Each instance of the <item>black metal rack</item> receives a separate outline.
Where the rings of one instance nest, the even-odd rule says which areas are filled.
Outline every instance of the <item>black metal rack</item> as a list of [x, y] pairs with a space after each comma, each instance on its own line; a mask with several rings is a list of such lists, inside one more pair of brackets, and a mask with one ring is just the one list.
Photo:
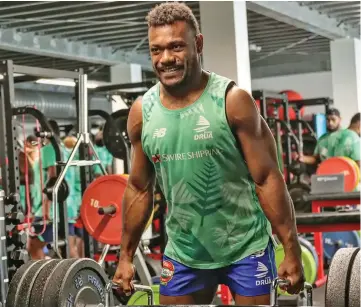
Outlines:
[[[290, 121], [288, 112], [289, 104], [288, 99], [286, 94], [282, 94], [271, 91], [265, 90], [257, 90], [252, 92], [253, 98], [260, 101], [260, 112], [261, 116], [265, 119], [268, 125], [272, 125], [276, 123], [275, 136], [276, 140], [280, 138], [282, 124], [286, 127], [290, 127]], [[281, 104], [284, 109], [284, 119], [282, 122], [277, 118], [272, 118], [268, 116], [267, 112], [267, 108], [268, 100], [272, 100], [272, 104], [280, 106]], [[291, 149], [291, 137], [293, 137], [288, 128], [285, 139], [285, 166], [287, 170], [288, 170], [292, 162]], [[287, 176], [286, 181], [287, 184], [290, 184], [290, 176]]]
[[[0, 160], [2, 176], [2, 185], [5, 195], [5, 225], [15, 227], [23, 220], [17, 220], [17, 223], [7, 217], [15, 214], [21, 210], [19, 199], [20, 182], [19, 177], [18, 148], [16, 136], [14, 132], [16, 128], [15, 115], [29, 114], [38, 119], [41, 125], [44, 130], [50, 132], [51, 130], [47, 121], [43, 114], [34, 108], [28, 107], [13, 108], [15, 100], [15, 95], [14, 84], [18, 82], [26, 82], [33, 81], [39, 78], [58, 78], [79, 79], [79, 72], [75, 72], [17, 65], [13, 64], [12, 60], [8, 60], [0, 63], [0, 73], [4, 76], [1, 85], [1, 100], [0, 115], [2, 119], [0, 126]], [[10, 271], [14, 271], [24, 262], [17, 259], [12, 256], [18, 254], [13, 251], [8, 256], [8, 260], [2, 262], [1, 272], [9, 272], [9, 280], [11, 276]], [[68, 227], [64, 227], [67, 223], [67, 211], [62, 203], [59, 203], [59, 215], [60, 224], [59, 235], [64, 238], [68, 238]], [[61, 161], [61, 156], [59, 147], [55, 136], [50, 135], [50, 141], [54, 148], [57, 161]], [[69, 257], [69, 251], [66, 243], [61, 253], [65, 257]], [[0, 232], [8, 233], [5, 227], [2, 225]], [[1, 302], [4, 303], [5, 299], [4, 293], [1, 293]], [[14, 77], [15, 73], [22, 74], [22, 77]], [[61, 172], [61, 166], [57, 165], [57, 172]], [[19, 251], [23, 250], [21, 245], [17, 245]], [[7, 291], [7, 285], [4, 290]]]

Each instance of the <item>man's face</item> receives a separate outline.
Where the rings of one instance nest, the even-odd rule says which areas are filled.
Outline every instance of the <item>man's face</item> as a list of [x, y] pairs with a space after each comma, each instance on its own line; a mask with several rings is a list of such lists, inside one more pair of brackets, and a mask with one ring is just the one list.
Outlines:
[[339, 116], [335, 115], [328, 115], [327, 118], [327, 129], [329, 132], [333, 132], [339, 129], [341, 121], [341, 118]]
[[194, 31], [189, 26], [186, 22], [180, 21], [173, 23], [175, 24], [154, 27], [150, 27], [148, 34], [149, 38], [149, 45], [153, 68], [155, 73], [163, 85], [169, 88], [176, 87], [183, 84], [189, 80], [193, 70], [197, 64], [198, 60], [198, 56], [201, 50], [202, 38], [200, 34], [196, 36]]

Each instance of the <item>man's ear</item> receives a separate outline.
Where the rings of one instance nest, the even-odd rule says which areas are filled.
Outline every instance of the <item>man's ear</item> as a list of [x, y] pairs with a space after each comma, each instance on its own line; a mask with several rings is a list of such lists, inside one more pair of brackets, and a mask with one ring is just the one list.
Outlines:
[[196, 38], [196, 44], [197, 52], [200, 56], [202, 54], [203, 50], [203, 36], [200, 32], [198, 35], [197, 33], [195, 40]]

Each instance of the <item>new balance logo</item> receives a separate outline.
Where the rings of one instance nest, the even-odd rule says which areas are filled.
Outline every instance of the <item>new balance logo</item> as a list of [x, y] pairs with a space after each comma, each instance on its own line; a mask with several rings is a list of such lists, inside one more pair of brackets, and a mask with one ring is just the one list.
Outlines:
[[194, 135], [194, 140], [210, 139], [213, 138], [212, 133], [211, 131], [206, 131], [210, 126], [210, 124], [208, 120], [203, 116], [199, 116], [199, 119], [196, 125], [197, 127], [193, 129], [197, 134]]
[[165, 128], [161, 128], [159, 129], [155, 129], [154, 133], [153, 134], [153, 138], [161, 138], [165, 136], [166, 132], [167, 129]]
[[268, 268], [263, 264], [264, 263], [258, 262], [258, 266], [256, 271], [261, 273], [256, 274], [255, 277], [259, 278], [263, 278], [267, 276], [268, 272]]

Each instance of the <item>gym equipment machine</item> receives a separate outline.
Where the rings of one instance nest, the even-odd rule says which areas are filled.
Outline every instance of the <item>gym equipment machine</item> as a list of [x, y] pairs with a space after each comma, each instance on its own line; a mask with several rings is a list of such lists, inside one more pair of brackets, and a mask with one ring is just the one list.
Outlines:
[[[33, 81], [42, 78], [64, 78], [77, 79], [79, 76], [79, 72], [73, 72], [33, 67], [18, 65], [14, 65], [11, 60], [7, 60], [0, 63], [0, 73], [4, 76], [1, 85], [1, 97], [2, 103], [0, 109], [0, 114], [2, 121], [0, 128], [0, 158], [2, 177], [2, 185], [5, 195], [4, 202], [5, 204], [5, 224], [0, 225], [4, 234], [6, 231], [5, 225], [6, 223], [9, 232], [10, 225], [15, 228], [18, 224], [23, 222], [23, 218], [20, 213], [19, 194], [20, 187], [18, 174], [19, 170], [17, 155], [18, 148], [14, 132], [16, 124], [14, 116], [27, 113], [32, 115], [38, 119], [45, 130], [41, 136], [49, 138], [55, 149], [57, 157], [60, 161], [59, 151], [56, 150], [56, 142], [44, 117], [34, 109], [28, 108], [13, 108], [15, 96], [14, 83], [20, 82]], [[4, 277], [7, 273], [10, 280], [14, 272], [24, 261], [24, 253], [23, 244], [18, 244], [16, 249], [12, 250], [12, 253], [8, 254], [8, 259], [2, 263]], [[67, 213], [61, 203], [59, 208], [60, 222], [60, 235], [65, 238], [68, 236], [68, 228], [63, 226], [67, 220]], [[4, 290], [6, 293], [7, 287], [7, 279], [4, 278], [0, 300], [3, 304], [5, 300]], [[70, 254], [65, 244], [62, 249], [62, 255], [65, 257]], [[15, 73], [22, 74], [20, 77], [14, 77]], [[12, 239], [8, 236], [7, 240]]]

